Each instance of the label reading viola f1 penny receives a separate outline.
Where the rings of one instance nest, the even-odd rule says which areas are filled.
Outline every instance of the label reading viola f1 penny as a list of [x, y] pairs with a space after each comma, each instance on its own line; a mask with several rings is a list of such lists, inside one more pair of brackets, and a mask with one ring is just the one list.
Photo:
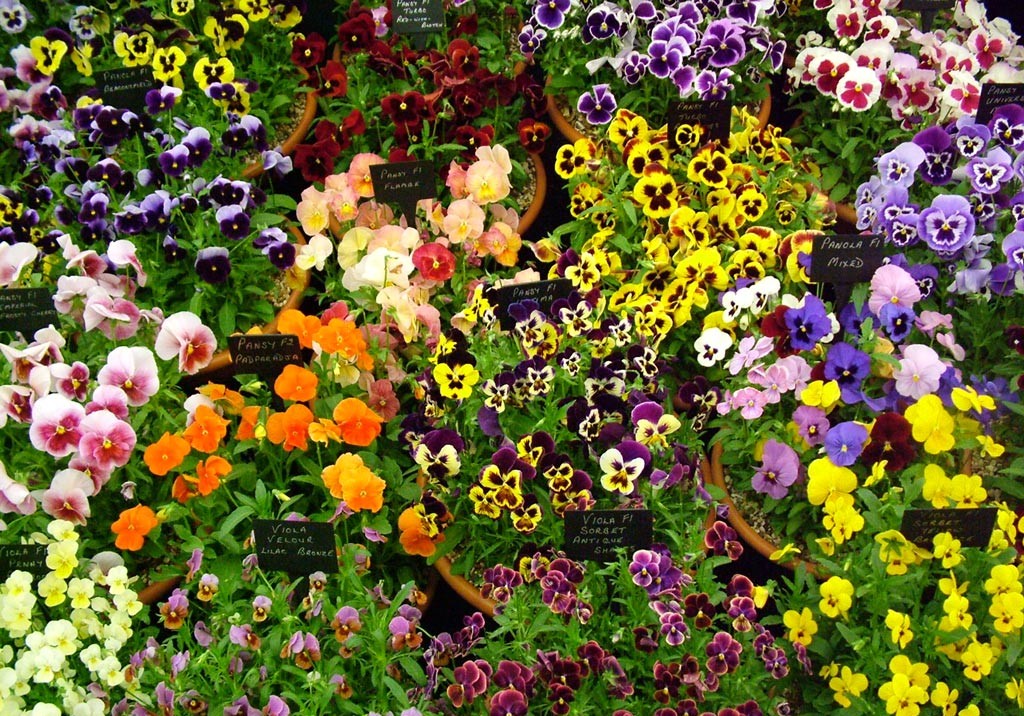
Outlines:
[[415, 223], [416, 204], [420, 199], [436, 198], [436, 185], [433, 165], [427, 161], [413, 161], [379, 164], [369, 166], [375, 201], [386, 203], [396, 203], [409, 224]]
[[298, 575], [308, 575], [316, 572], [335, 573], [339, 571], [333, 526], [328, 523], [257, 519], [254, 523], [255, 544], [259, 567], [265, 571], [282, 571]]
[[509, 308], [514, 304], [527, 300], [536, 301], [542, 311], [548, 313], [553, 303], [560, 298], [567, 298], [573, 289], [571, 281], [567, 279], [554, 279], [541, 281], [488, 288], [485, 292], [485, 296], [494, 308], [495, 314], [503, 330], [511, 330], [517, 321], [509, 314]]
[[96, 84], [98, 92], [104, 104], [108, 106], [124, 109], [140, 114], [145, 110], [145, 96], [148, 91], [159, 86], [153, 78], [152, 68], [148, 66], [138, 66], [140, 67], [122, 68], [96, 72]]
[[812, 280], [817, 283], [850, 284], [866, 282], [870, 281], [875, 271], [883, 262], [884, 236], [877, 234], [844, 234], [815, 236], [813, 240], [810, 273]]
[[649, 510], [598, 510], [584, 511], [570, 510], [565, 513], [564, 524], [565, 528], [564, 549], [567, 555], [575, 560], [613, 561], [616, 557], [616, 550], [624, 547], [633, 550], [649, 548], [653, 540], [653, 513]]
[[1024, 83], [1001, 83], [987, 82], [982, 86], [978, 109], [976, 115], [976, 122], [980, 124], [986, 124], [991, 120], [994, 113], [999, 107], [1011, 104], [1016, 104], [1024, 107]]
[[441, 0], [393, 0], [392, 4], [393, 20], [393, 31], [399, 35], [422, 34], [434, 34], [442, 32], [445, 28], [444, 11]]
[[669, 110], [668, 123], [669, 139], [670, 145], [674, 150], [679, 148], [677, 140], [677, 130], [681, 125], [700, 126], [705, 129], [704, 143], [715, 140], [724, 144], [729, 140], [731, 125], [732, 100], [727, 98], [720, 100], [697, 100], [672, 103]]
[[50, 571], [46, 564], [47, 546], [40, 544], [1, 544], [0, 549], [0, 580], [5, 579], [15, 571], [21, 570], [37, 576], [45, 575]]
[[16, 331], [29, 338], [39, 329], [59, 322], [59, 317], [53, 303], [53, 295], [45, 288], [15, 288], [0, 290], [0, 331]]
[[245, 335], [229, 336], [228, 341], [235, 373], [253, 373], [268, 381], [276, 380], [286, 364], [302, 365], [303, 361], [298, 336], [291, 334], [269, 334], [267, 335]]
[[947, 532], [960, 541], [962, 547], [987, 548], [994, 528], [997, 512], [997, 508], [979, 508], [977, 509], [911, 509], [904, 512], [900, 530], [904, 537], [919, 547], [927, 549], [931, 547], [935, 536], [940, 533]]

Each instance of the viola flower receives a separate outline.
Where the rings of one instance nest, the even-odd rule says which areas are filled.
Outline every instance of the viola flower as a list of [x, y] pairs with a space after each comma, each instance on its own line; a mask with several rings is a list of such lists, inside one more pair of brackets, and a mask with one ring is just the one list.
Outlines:
[[835, 95], [841, 105], [854, 111], [861, 112], [874, 105], [881, 95], [881, 83], [874, 71], [866, 67], [855, 66], [845, 73], [839, 81], [836, 87]]
[[192, 375], [209, 365], [216, 348], [216, 341], [213, 333], [194, 312], [180, 311], [165, 318], [161, 325], [154, 344], [154, 350], [159, 358], [165, 361], [177, 356], [179, 370]]
[[456, 260], [454, 255], [448, 248], [437, 242], [422, 244], [412, 254], [412, 263], [428, 281], [445, 282], [453, 276], [456, 268]]
[[208, 247], [198, 251], [196, 256], [195, 269], [200, 278], [208, 283], [215, 284], [226, 282], [231, 271], [231, 263], [227, 249], [222, 247]]
[[213, 408], [206, 404], [200, 404], [195, 410], [192, 416], [191, 422], [181, 436], [189, 442], [192, 449], [209, 454], [216, 451], [221, 441], [227, 434], [227, 428], [229, 421], [221, 417]]
[[121, 512], [119, 518], [111, 526], [111, 531], [116, 534], [115, 545], [118, 549], [137, 551], [141, 549], [147, 536], [159, 523], [152, 509], [144, 505], [138, 505]]
[[344, 501], [347, 507], [355, 513], [365, 509], [375, 513], [383, 507], [383, 494], [386, 487], [385, 481], [372, 472], [358, 455], [343, 453], [335, 462], [322, 470], [321, 477], [333, 496]]
[[712, 67], [719, 68], [731, 67], [739, 63], [746, 55], [746, 46], [743, 29], [729, 19], [717, 19], [707, 25], [700, 45], [695, 51], [695, 55]]
[[799, 478], [801, 462], [798, 455], [790, 446], [770, 438], [765, 444], [762, 455], [762, 464], [751, 479], [752, 486], [755, 491], [766, 494], [775, 499], [781, 499], [786, 496], [788, 490]]
[[804, 299], [802, 306], [788, 310], [784, 316], [784, 322], [790, 333], [790, 342], [794, 348], [801, 350], [812, 350], [818, 341], [832, 334], [832, 324], [824, 304], [817, 297], [808, 294]]
[[743, 546], [739, 539], [738, 535], [732, 527], [720, 520], [716, 520], [705, 533], [704, 542], [705, 546], [717, 555], [728, 555], [730, 559], [735, 560], [743, 554]]
[[829, 457], [833, 464], [842, 467], [847, 467], [855, 463], [861, 453], [868, 438], [868, 431], [864, 425], [851, 421], [846, 421], [833, 426], [825, 437], [824, 446]]
[[65, 520], [74, 524], [85, 525], [91, 514], [88, 498], [95, 494], [96, 487], [91, 478], [83, 472], [73, 469], [63, 469], [55, 474], [47, 490], [43, 492], [40, 502], [44, 512], [54, 518]]
[[628, 440], [622, 442], [616, 447], [605, 451], [599, 458], [599, 464], [602, 470], [601, 485], [610, 492], [617, 492], [623, 495], [631, 495], [635, 491], [637, 479], [647, 470], [651, 460], [651, 454], [647, 447], [638, 442]]
[[166, 431], [158, 441], [148, 446], [144, 452], [144, 461], [151, 472], [157, 476], [164, 476], [171, 470], [180, 465], [191, 450], [189, 442], [183, 438]]
[[561, 27], [565, 19], [565, 15], [569, 12], [571, 5], [571, 0], [551, 0], [547, 2], [535, 3], [533, 11], [533, 17], [537, 24], [548, 30], [555, 30]]
[[947, 368], [933, 348], [923, 344], [912, 344], [905, 347], [897, 369], [894, 373], [896, 391], [901, 395], [917, 400], [938, 390], [941, 378]]
[[969, 201], [963, 196], [952, 194], [942, 194], [935, 197], [931, 205], [920, 213], [918, 228], [919, 234], [931, 249], [942, 255], [949, 255], [961, 249], [974, 237], [975, 219]]
[[32, 421], [29, 432], [30, 441], [36, 449], [47, 453], [54, 457], [63, 457], [77, 450], [81, 434], [79, 426], [85, 416], [85, 409], [79, 404], [59, 394], [49, 394], [37, 399], [32, 407]]
[[793, 412], [793, 420], [797, 427], [800, 435], [808, 445], [814, 447], [822, 444], [830, 426], [826, 412], [820, 408], [807, 405], [801, 405]]
[[350, 445], [364, 447], [370, 445], [379, 435], [381, 431], [382, 418], [372, 410], [361, 400], [357, 398], [344, 398], [333, 410], [332, 417], [339, 429], [342, 441]]
[[[916, 142], [904, 142], [893, 150], [882, 155], [876, 161], [881, 179], [883, 184], [891, 187], [895, 186], [907, 188], [913, 184], [917, 170], [926, 159], [925, 151]], [[942, 131], [942, 134], [948, 138], [948, 134]]]
[[284, 400], [299, 402], [308, 402], [316, 396], [319, 379], [316, 374], [303, 366], [291, 364], [285, 366], [274, 382], [274, 393]]
[[311, 410], [303, 404], [297, 403], [288, 407], [287, 411], [274, 413], [266, 421], [266, 436], [274, 445], [282, 445], [283, 449], [287, 452], [297, 449], [304, 451], [309, 447], [307, 442], [309, 426], [315, 419]]
[[644, 167], [643, 174], [638, 180], [632, 192], [633, 198], [640, 203], [643, 208], [644, 214], [654, 219], [665, 218], [672, 214], [677, 208], [677, 187], [673, 176], [661, 164], [653, 163]]
[[79, 424], [80, 437], [78, 445], [78, 455], [86, 465], [93, 466], [103, 472], [108, 472], [115, 467], [123, 467], [129, 459], [136, 442], [136, 433], [130, 425], [107, 410], [99, 410], [85, 416]]
[[587, 121], [592, 125], [602, 125], [610, 123], [618, 106], [614, 95], [607, 84], [594, 85], [591, 91], [580, 96], [577, 102], [577, 111], [586, 116]]
[[220, 478], [224, 477], [231, 472], [232, 466], [228, 461], [221, 457], [214, 455], [196, 464], [196, 477], [183, 476], [184, 481], [196, 484], [196, 491], [199, 495], [207, 496], [219, 487], [221, 482]]

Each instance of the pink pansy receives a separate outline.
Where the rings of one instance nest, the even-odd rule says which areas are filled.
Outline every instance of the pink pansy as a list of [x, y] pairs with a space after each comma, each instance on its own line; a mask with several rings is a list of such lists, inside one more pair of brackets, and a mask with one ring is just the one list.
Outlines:
[[121, 341], [133, 336], [137, 333], [140, 317], [140, 309], [131, 301], [121, 297], [116, 298], [111, 296], [105, 289], [97, 287], [89, 291], [87, 296], [83, 314], [83, 325], [87, 331], [97, 329], [110, 339]]
[[821, 94], [834, 95], [840, 81], [854, 65], [853, 59], [847, 54], [837, 50], [826, 50], [822, 52], [819, 49], [820, 55], [809, 51], [808, 56], [812, 58], [808, 66], [808, 71]]
[[913, 277], [903, 268], [894, 264], [885, 264], [877, 269], [872, 277], [870, 286], [871, 292], [868, 302], [868, 306], [873, 315], [878, 315], [883, 305], [888, 304], [896, 305], [906, 308], [912, 308], [921, 298], [920, 289]]
[[884, 40], [889, 41], [895, 38], [899, 32], [899, 25], [896, 19], [889, 15], [878, 15], [867, 20], [864, 35], [865, 40]]
[[949, 351], [951, 356], [957, 361], [962, 361], [966, 356], [966, 352], [963, 346], [957, 343], [953, 333], [940, 333], [934, 337], [936, 342], [943, 346]]
[[944, 89], [943, 98], [947, 103], [958, 109], [961, 115], [973, 115], [977, 110], [980, 101], [981, 85], [970, 73], [959, 71], [952, 73], [949, 85]]
[[865, 18], [863, 12], [858, 8], [853, 7], [851, 2], [840, 0], [829, 11], [827, 15], [830, 26], [835, 29], [835, 35], [840, 38], [855, 38], [859, 37], [864, 27]]
[[81, 455], [74, 455], [68, 463], [68, 469], [79, 471], [91, 480], [93, 484], [93, 489], [92, 494], [97, 494], [102, 487], [108, 483], [112, 474], [114, 467], [102, 468], [98, 466], [90, 465]]
[[36, 508], [36, 502], [26, 487], [10, 478], [4, 464], [0, 461], [0, 513], [13, 513], [25, 515], [32, 514]]
[[[488, 204], [500, 201], [508, 196], [511, 188], [507, 173], [500, 164], [494, 161], [480, 159], [468, 168], [466, 174], [466, 187], [469, 198], [478, 204]], [[489, 149], [487, 146], [479, 149]]]
[[97, 379], [100, 384], [117, 386], [124, 390], [128, 397], [129, 405], [136, 406], [143, 405], [156, 393], [160, 386], [156, 361], [152, 352], [147, 348], [139, 346], [119, 346], [110, 352], [105, 366], [99, 371]]
[[760, 391], [752, 387], [745, 387], [733, 393], [730, 399], [730, 404], [733, 410], [739, 409], [741, 414], [744, 419], [751, 420], [757, 419], [763, 414], [764, 408], [767, 403], [767, 397]]
[[[103, 274], [107, 273], [109, 267], [106, 261], [94, 250], [77, 251], [77, 247], [71, 247], [76, 249], [72, 252], [66, 251], [64, 256], [68, 259], [67, 264], [69, 269], [78, 269], [82, 275], [98, 280]], [[73, 255], [69, 257], [67, 253], [72, 253]]]
[[794, 355], [778, 360], [775, 365], [784, 369], [784, 375], [788, 378], [789, 383], [785, 385], [780, 385], [780, 391], [785, 392], [795, 391], [798, 394], [804, 390], [811, 380], [812, 369], [805, 359], [799, 355]]
[[772, 352], [774, 344], [772, 338], [766, 337], [745, 336], [739, 343], [736, 353], [730, 361], [728, 367], [730, 374], [737, 375], [743, 370], [749, 368], [761, 358]]
[[131, 241], [124, 239], [112, 241], [108, 246], [107, 251], [107, 257], [112, 264], [119, 268], [130, 266], [135, 270], [137, 283], [141, 288], [146, 285], [148, 277], [136, 253], [136, 247]]
[[425, 326], [428, 332], [426, 343], [428, 347], [435, 346], [441, 331], [440, 318], [440, 314], [437, 308], [430, 304], [418, 305], [416, 311], [416, 317], [419, 322]]
[[54, 294], [54, 304], [58, 313], [71, 316], [77, 321], [81, 321], [84, 312], [85, 298], [88, 292], [99, 285], [95, 279], [87, 276], [65, 276], [58, 277], [57, 284], [57, 289]]
[[50, 366], [50, 371], [58, 392], [68, 398], [73, 400], [84, 401], [88, 394], [90, 379], [90, 371], [87, 365], [76, 360], [73, 364], [55, 363]]
[[0, 286], [10, 286], [20, 275], [24, 267], [32, 263], [38, 255], [38, 250], [33, 244], [26, 242], [18, 242], [12, 245], [5, 242], [0, 242]]
[[360, 205], [354, 222], [357, 227], [365, 227], [371, 229], [375, 229], [389, 224], [394, 223], [394, 213], [390, 206], [386, 204], [373, 202], [365, 202]]
[[379, 228], [374, 233], [373, 237], [366, 246], [366, 251], [369, 253], [381, 248], [387, 249], [401, 254], [410, 255], [414, 249], [422, 243], [419, 232], [414, 228], [390, 224]]
[[843, 106], [856, 111], [865, 111], [877, 101], [880, 95], [881, 82], [874, 72], [864, 67], [853, 67], [842, 77], [836, 89], [836, 97]]
[[88, 498], [94, 494], [95, 487], [93, 482], [86, 473], [73, 469], [64, 469], [55, 474], [48, 489], [41, 494], [40, 502], [44, 512], [54, 518], [61, 519], [80, 525], [85, 524], [91, 513]]
[[302, 190], [301, 199], [296, 208], [296, 215], [306, 235], [310, 236], [323, 232], [328, 228], [330, 221], [330, 212], [327, 193], [319, 190], [312, 185]]
[[748, 379], [753, 384], [763, 388], [763, 394], [768, 404], [776, 404], [780, 402], [782, 394], [791, 389], [792, 379], [784, 365], [777, 363], [766, 368], [756, 367], [749, 372]]
[[400, 408], [399, 400], [395, 395], [392, 383], [386, 378], [372, 381], [368, 388], [368, 394], [367, 405], [386, 422], [396, 417]]
[[972, 48], [982, 67], [987, 70], [993, 65], [998, 57], [1004, 54], [1007, 44], [1002, 38], [990, 34], [986, 28], [978, 27], [970, 35], [967, 42], [968, 46]]
[[940, 359], [937, 353], [931, 347], [921, 344], [911, 344], [904, 349], [898, 368], [894, 373], [896, 391], [901, 395], [909, 398], [918, 399], [937, 390], [939, 386], [941, 377], [946, 370], [946, 366]]
[[85, 407], [86, 415], [101, 410], [106, 410], [123, 420], [127, 420], [129, 415], [128, 396], [122, 388], [112, 385], [99, 385], [93, 392], [90, 402]]
[[206, 326], [196, 314], [185, 311], [173, 314], [163, 321], [155, 341], [154, 350], [159, 358], [167, 361], [177, 356], [179, 370], [192, 375], [209, 365], [217, 346], [215, 337], [211, 329]]
[[446, 181], [446, 185], [454, 199], [459, 199], [465, 198], [468, 194], [466, 186], [466, 171], [464, 167], [454, 160], [452, 160], [449, 167], [449, 172]]
[[0, 389], [0, 428], [4, 427], [9, 418], [22, 423], [30, 422], [32, 414], [32, 401], [34, 394], [30, 388], [17, 385], [2, 385]]
[[136, 435], [130, 424], [120, 419], [109, 411], [101, 410], [85, 416], [80, 425], [81, 437], [78, 448], [80, 456], [85, 463], [96, 467], [102, 471], [108, 471], [116, 467], [122, 467], [127, 463], [136, 444]]
[[62, 457], [74, 452], [81, 436], [79, 425], [86, 415], [83, 406], [59, 394], [55, 393], [38, 398], [33, 405], [33, 418], [29, 433], [31, 443], [37, 450], [44, 451], [54, 457]]
[[933, 311], [926, 310], [921, 312], [917, 317], [915, 323], [916, 327], [927, 335], [931, 336], [935, 330], [940, 329], [952, 330], [953, 326], [952, 317], [950, 314], [944, 314]]
[[50, 372], [49, 366], [35, 366], [30, 370], [27, 383], [36, 397], [45, 396], [51, 392], [52, 384], [52, 376]]
[[379, 155], [371, 153], [359, 153], [352, 160], [347, 175], [349, 184], [358, 196], [364, 198], [370, 198], [374, 196], [373, 186], [370, 171], [370, 166], [386, 163], [384, 159]]
[[494, 145], [479, 146], [475, 152], [478, 161], [491, 162], [498, 165], [503, 173], [510, 174], [513, 170], [510, 154], [504, 146], [496, 144]]
[[47, 365], [51, 356], [49, 344], [41, 343], [34, 344], [21, 349], [15, 348], [9, 345], [0, 343], [0, 352], [12, 366], [12, 377], [16, 382], [24, 383], [28, 380], [30, 372], [34, 367]]
[[896, 52], [890, 43], [884, 40], [870, 40], [865, 42], [852, 53], [852, 57], [856, 65], [870, 69], [878, 76], [884, 75]]
[[462, 245], [475, 239], [483, 233], [486, 215], [482, 208], [470, 199], [458, 199], [451, 203], [444, 218], [442, 228], [447, 237], [453, 244]]

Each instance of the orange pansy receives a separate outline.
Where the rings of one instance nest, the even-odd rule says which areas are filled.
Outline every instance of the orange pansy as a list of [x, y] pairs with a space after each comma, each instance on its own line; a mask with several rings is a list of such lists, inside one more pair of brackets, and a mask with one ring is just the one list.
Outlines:
[[190, 482], [196, 481], [194, 477], [178, 474], [173, 483], [171, 497], [183, 505], [190, 499], [199, 494], [191, 490]]
[[[399, 516], [398, 525], [401, 532], [400, 541], [407, 554], [429, 557], [433, 555], [436, 550], [436, 543], [423, 531], [419, 516], [414, 507], [409, 507]], [[437, 540], [443, 542], [443, 534]]]
[[338, 457], [335, 463], [322, 469], [322, 479], [333, 496], [343, 500], [349, 508], [355, 512], [367, 509], [375, 513], [383, 507], [383, 493], [387, 483], [371, 471], [359, 456], [347, 452]]
[[136, 551], [142, 548], [146, 535], [158, 525], [158, 521], [154, 512], [151, 508], [145, 505], [138, 505], [121, 512], [119, 518], [111, 525], [111, 529], [117, 536], [114, 544], [118, 549]]
[[241, 417], [237, 431], [236, 436], [238, 440], [244, 440], [253, 439], [256, 435], [256, 430], [259, 424], [262, 407], [258, 406], [246, 406], [240, 413]]
[[275, 444], [281, 444], [287, 452], [294, 449], [307, 450], [308, 429], [315, 417], [308, 407], [302, 404], [294, 404], [282, 413], [274, 413], [267, 420], [266, 427], [268, 439]]
[[154, 475], [163, 476], [173, 469], [179, 466], [192, 449], [189, 442], [180, 436], [165, 432], [158, 441], [152, 444], [145, 449], [143, 457], [145, 464]]
[[302, 347], [313, 348], [313, 337], [322, 325], [320, 319], [314, 316], [307, 316], [297, 309], [286, 309], [280, 313], [276, 327], [279, 332], [285, 334], [293, 334], [297, 336]]
[[198, 463], [196, 467], [197, 478], [185, 478], [196, 483], [198, 493], [204, 496], [208, 495], [220, 486], [220, 478], [229, 474], [232, 469], [232, 465], [222, 457], [214, 455], [205, 460]]
[[192, 424], [187, 427], [183, 435], [190, 443], [192, 448], [204, 453], [211, 453], [217, 450], [221, 440], [226, 436], [229, 421], [223, 418], [207, 405], [199, 405], [195, 412]]
[[369, 446], [381, 432], [382, 419], [375, 413], [361, 400], [357, 398], [346, 398], [335, 407], [332, 417], [339, 427], [342, 440], [346, 443], [357, 446]]
[[303, 366], [287, 364], [274, 382], [274, 392], [283, 399], [298, 402], [310, 401], [315, 397], [318, 384], [318, 378], [313, 372]]
[[340, 442], [341, 440], [340, 429], [333, 421], [325, 418], [319, 418], [310, 425], [308, 431], [310, 439], [321, 444], [326, 444], [331, 441]]
[[233, 415], [237, 414], [244, 408], [244, 397], [237, 391], [227, 389], [225, 385], [214, 383], [209, 383], [197, 389], [198, 392], [216, 402], [223, 404], [226, 412]]
[[363, 334], [353, 321], [335, 318], [317, 332], [314, 339], [324, 353], [329, 354], [339, 354], [362, 369], [369, 370], [373, 368], [373, 360], [367, 351], [367, 344]]

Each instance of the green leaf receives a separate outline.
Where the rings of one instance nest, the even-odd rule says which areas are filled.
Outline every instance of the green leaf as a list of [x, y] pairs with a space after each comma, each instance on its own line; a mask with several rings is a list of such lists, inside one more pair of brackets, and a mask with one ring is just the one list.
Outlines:
[[218, 312], [218, 326], [222, 335], [229, 335], [235, 331], [237, 315], [237, 308], [233, 302], [229, 301], [225, 301]]
[[230, 534], [235, 527], [255, 512], [252, 507], [243, 505], [237, 508], [223, 521], [217, 532], [226, 535]]

